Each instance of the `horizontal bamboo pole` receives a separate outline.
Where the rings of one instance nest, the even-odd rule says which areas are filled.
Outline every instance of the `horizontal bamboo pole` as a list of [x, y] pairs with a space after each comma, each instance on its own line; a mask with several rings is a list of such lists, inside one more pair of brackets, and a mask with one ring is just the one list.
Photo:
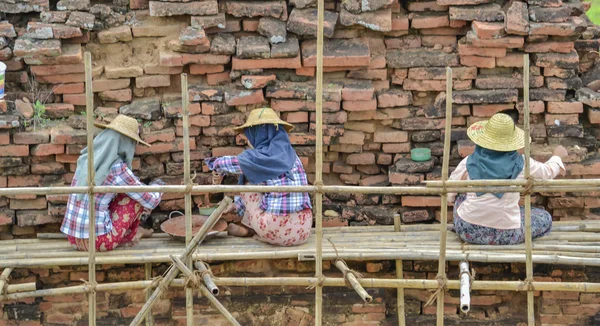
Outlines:
[[0, 275], [0, 295], [4, 294], [5, 292], [5, 288], [7, 287], [8, 279], [12, 271], [12, 268], [8, 267], [6, 267], [2, 272]]
[[[319, 280], [314, 277], [214, 277], [215, 284], [222, 286], [240, 287], [271, 286], [305, 287], [315, 285]], [[388, 279], [362, 278], [358, 280], [361, 286], [368, 288], [402, 288], [425, 289], [437, 289], [439, 283], [435, 280], [401, 279]], [[578, 282], [546, 282], [532, 281], [531, 285], [534, 291], [558, 291], [573, 292], [600, 293], [600, 283]], [[17, 293], [0, 296], [0, 302], [35, 297], [48, 297], [87, 293], [90, 289], [84, 285], [74, 286]], [[527, 283], [523, 281], [490, 281], [474, 280], [470, 290], [527, 291]], [[95, 287], [96, 292], [117, 292], [137, 290], [144, 290], [155, 285], [150, 279], [141, 281], [135, 281], [99, 284]], [[327, 277], [322, 281], [324, 287], [345, 287], [345, 282], [343, 278]], [[447, 280], [447, 288], [455, 290], [460, 289], [460, 280]], [[173, 279], [171, 286], [180, 288], [185, 286], [186, 279]]]
[[357, 278], [354, 274], [342, 260], [336, 260], [334, 264], [340, 271], [344, 274], [345, 278], [352, 287], [363, 300], [368, 303], [372, 302], [373, 298], [365, 290], [360, 284], [357, 279]]
[[26, 292], [35, 291], [37, 288], [35, 281], [30, 283], [16, 284], [11, 284], [6, 287], [6, 293], [8, 294], [22, 292]]
[[[328, 185], [320, 187], [322, 193], [370, 194], [385, 194], [396, 195], [403, 194], [438, 195], [444, 193], [444, 188], [436, 186], [394, 186], [384, 187], [340, 186]], [[198, 185], [192, 187], [192, 194], [244, 192], [305, 192], [314, 193], [320, 188], [311, 185], [303, 186], [267, 186], [245, 185]], [[151, 185], [144, 186], [97, 186], [93, 188], [93, 193], [122, 193], [139, 192], [184, 193], [187, 186], [179, 185], [167, 185], [163, 186]], [[0, 196], [19, 195], [39, 195], [58, 194], [87, 193], [89, 189], [85, 187], [34, 187], [6, 188], [0, 189]], [[447, 186], [446, 191], [450, 193], [479, 192], [517, 192], [522, 193], [526, 191], [526, 187], [521, 185], [514, 186], [482, 186], [478, 187], [460, 186]], [[591, 192], [600, 191], [600, 186], [565, 186], [550, 184], [545, 186], [533, 186], [533, 192]], [[546, 180], [546, 182], [555, 181], [564, 181], [562, 180]], [[585, 179], [589, 181], [598, 179]]]
[[[468, 187], [491, 186], [524, 186], [528, 184], [528, 180], [520, 179], [518, 180], [450, 180], [446, 181], [446, 187]], [[547, 180], [537, 179], [533, 181], [533, 186], [541, 186], [582, 187], [596, 187], [600, 186], [600, 179], [569, 179]], [[443, 181], [433, 180], [431, 181], [424, 181], [427, 187], [443, 187]]]

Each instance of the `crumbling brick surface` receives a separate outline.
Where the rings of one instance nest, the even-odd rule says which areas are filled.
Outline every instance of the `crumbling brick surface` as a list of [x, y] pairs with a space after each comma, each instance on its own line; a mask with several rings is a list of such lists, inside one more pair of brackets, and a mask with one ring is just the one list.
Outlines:
[[[290, 137], [309, 174], [310, 182], [314, 177], [316, 40], [317, 17], [315, 0], [265, 1], [114, 1], [108, 5], [88, 1], [0, 0], [0, 10], [16, 17], [0, 22], [0, 60], [6, 64], [6, 101], [0, 101], [0, 187], [20, 187], [70, 184], [80, 150], [85, 146], [85, 102], [84, 50], [93, 53], [94, 120], [107, 124], [120, 112], [140, 119], [143, 140], [153, 144], [153, 148], [138, 147], [134, 170], [146, 181], [159, 176], [171, 184], [181, 184], [183, 136], [179, 73], [189, 73], [191, 160], [200, 184], [211, 182], [200, 161], [206, 157], [238, 154], [246, 144], [233, 130], [252, 108], [269, 105], [297, 128]], [[346, 0], [325, 2], [324, 90], [323, 95], [324, 172], [328, 184], [421, 186], [424, 181], [439, 179], [445, 118], [453, 119], [451, 167], [474, 149], [465, 132], [467, 126], [508, 108], [522, 111], [523, 54], [529, 54], [533, 157], [547, 159], [558, 142], [568, 147], [567, 178], [592, 178], [600, 176], [600, 160], [597, 143], [600, 120], [600, 67], [597, 50], [600, 45], [600, 28], [588, 22], [581, 1], [523, 1], [443, 0], [433, 1]], [[433, 222], [439, 217], [439, 200], [421, 196], [397, 196], [327, 195], [325, 207], [340, 216], [326, 221], [328, 226], [391, 224], [397, 211], [405, 222]], [[33, 236], [37, 230], [56, 230], [66, 203], [51, 196], [18, 196], [0, 199], [0, 239]], [[597, 219], [600, 206], [592, 195], [574, 193], [561, 197], [551, 194], [536, 197], [536, 204], [548, 207], [556, 220]], [[550, 307], [541, 314], [542, 322], [571, 324], [581, 322], [567, 310]], [[445, 117], [445, 66], [453, 67], [453, 117]], [[416, 163], [409, 160], [411, 148], [432, 148], [432, 161]], [[167, 195], [160, 210], [183, 209], [182, 196]], [[506, 310], [484, 308], [473, 315], [490, 319], [503, 315]], [[64, 311], [44, 323], [71, 323], [75, 317]], [[290, 312], [295, 324], [311, 323], [309, 318]], [[374, 321], [339, 317], [339, 322], [366, 324]], [[46, 315], [43, 307], [18, 314]], [[46, 107], [41, 117], [34, 105], [39, 100]], [[366, 318], [381, 318], [377, 307]], [[133, 309], [120, 311], [120, 317], [130, 316]], [[585, 298], [585, 305], [597, 303], [592, 296]], [[497, 299], [481, 298], [492, 306]], [[367, 270], [381, 269], [376, 263]], [[425, 316], [433, 311], [422, 308]]]

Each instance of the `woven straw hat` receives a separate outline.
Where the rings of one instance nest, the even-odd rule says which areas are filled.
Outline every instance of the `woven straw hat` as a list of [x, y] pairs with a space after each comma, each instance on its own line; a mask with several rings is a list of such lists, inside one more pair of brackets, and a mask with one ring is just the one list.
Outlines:
[[525, 136], [523, 130], [515, 126], [513, 119], [508, 115], [501, 113], [493, 115], [490, 120], [477, 122], [470, 126], [467, 131], [468, 137], [476, 144], [487, 149], [503, 152], [515, 151], [524, 147]]
[[234, 128], [234, 130], [240, 132], [246, 128], [258, 125], [266, 124], [283, 125], [287, 132], [289, 132], [294, 129], [293, 125], [280, 119], [276, 112], [270, 108], [259, 108], [251, 111], [246, 123], [240, 126]]
[[118, 132], [140, 143], [150, 147], [151, 145], [145, 142], [140, 138], [139, 133], [139, 126], [138, 121], [134, 118], [124, 115], [120, 114], [112, 120], [110, 124], [106, 125], [97, 123], [93, 123], [96, 127], [104, 129], [110, 129]]

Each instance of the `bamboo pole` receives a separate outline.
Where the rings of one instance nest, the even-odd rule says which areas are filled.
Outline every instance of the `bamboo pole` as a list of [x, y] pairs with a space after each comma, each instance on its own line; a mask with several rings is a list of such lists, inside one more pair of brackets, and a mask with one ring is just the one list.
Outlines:
[[[432, 186], [428, 187], [418, 186], [400, 186], [378, 187], [324, 185], [318, 188], [324, 193], [355, 194], [412, 195], [439, 195], [444, 191], [443, 187]], [[192, 189], [192, 194], [202, 194], [208, 192], [214, 193], [257, 192], [261, 193], [274, 192], [291, 192], [296, 193], [300, 192], [317, 193], [317, 186], [312, 185], [298, 186], [280, 186], [236, 185], [194, 185]], [[32, 187], [4, 188], [0, 189], [0, 196], [27, 195], [49, 195], [87, 193], [90, 189], [86, 187], [64, 187]], [[142, 186], [94, 186], [94, 193], [119, 193], [142, 192], [181, 193], [186, 192], [186, 185], [146, 185]], [[466, 186], [447, 186], [445, 191], [453, 193], [476, 192], [524, 193], [526, 188], [518, 184], [514, 186], [480, 186], [476, 187]], [[550, 185], [533, 187], [532, 192], [552, 192], [556, 193], [573, 192], [583, 193], [600, 191], [600, 186], [563, 186], [552, 183]], [[545, 182], [557, 182], [565, 180], [545, 180]], [[600, 180], [600, 179], [586, 179], [590, 180]], [[472, 182], [470, 181], [459, 181], [463, 182]]]
[[93, 288], [96, 283], [96, 274], [95, 257], [96, 247], [96, 230], [95, 225], [96, 221], [95, 204], [94, 180], [95, 176], [94, 161], [94, 149], [93, 144], [94, 134], [93, 132], [94, 128], [93, 121], [94, 117], [92, 75], [92, 60], [90, 51], [85, 53], [86, 104], [87, 137], [88, 171], [89, 199], [88, 213], [89, 225], [89, 243], [88, 248], [89, 254], [88, 273], [89, 271], [88, 281], [92, 289], [88, 294], [88, 318], [90, 326], [96, 326], [96, 294]]
[[[191, 241], [187, 244], [185, 249], [179, 258], [186, 261], [194, 248], [204, 240], [209, 230], [213, 228], [215, 224], [221, 216], [223, 212], [233, 201], [228, 197], [225, 197], [217, 208], [206, 221], [198, 232]], [[159, 287], [152, 294], [130, 325], [135, 326], [140, 325], [140, 324], [152, 306], [161, 294], [163, 290], [163, 287], [168, 287], [177, 275], [178, 269], [173, 266], [171, 266], [164, 278], [160, 283]]]
[[[190, 151], [189, 128], [189, 98], [187, 74], [183, 73], [181, 76], [181, 84], [183, 119], [184, 163], [184, 182], [187, 186], [191, 185], [190, 166]], [[192, 238], [192, 199], [191, 192], [185, 192], [184, 205], [186, 232], [186, 244], [189, 244]], [[193, 301], [193, 289], [189, 287], [185, 289], [186, 295], [186, 318], [188, 326], [193, 326], [194, 322]], [[192, 269], [193, 267], [191, 258], [186, 261], [187, 268]]]
[[[151, 280], [152, 278], [152, 264], [148, 263], [144, 264], [145, 275], [145, 279], [147, 280]], [[150, 308], [147, 316], [145, 322], [146, 320], [146, 326], [153, 326], [154, 324], [154, 317]], [[151, 295], [150, 291], [146, 291], [146, 301], [148, 301]]]
[[[315, 180], [314, 185], [317, 187], [315, 195], [315, 216], [316, 250], [315, 275], [320, 281], [323, 277], [323, 267], [322, 246], [323, 242], [322, 217], [323, 209], [322, 205], [323, 197], [323, 193], [321, 189], [323, 182], [322, 172], [323, 166], [323, 48], [324, 10], [324, 0], [317, 0], [317, 11], [318, 15], [317, 28], [317, 46], [316, 53], [317, 57], [316, 68], [316, 99], [315, 103], [316, 107], [316, 138], [315, 169]], [[315, 326], [321, 326], [323, 321], [323, 288], [321, 282], [318, 282], [315, 287]]]
[[220, 293], [219, 289], [214, 282], [211, 276], [211, 272], [210, 267], [207, 267], [204, 262], [200, 261], [196, 261], [194, 265], [195, 265], [196, 269], [202, 273], [202, 276], [204, 283], [211, 293], [216, 296]]
[[[524, 113], [524, 125], [525, 141], [524, 146], [525, 162], [524, 173], [525, 179], [529, 179], [531, 177], [530, 170], [530, 119], [529, 96], [529, 58], [528, 54], [523, 55], [524, 60], [523, 69], [524, 103], [523, 107]], [[533, 281], [532, 245], [531, 214], [531, 197], [530, 193], [526, 193], [525, 198], [525, 236], [526, 258], [526, 280]], [[528, 326], [535, 326], [534, 296], [533, 292], [530, 288], [527, 293]]]
[[12, 268], [8, 267], [3, 270], [3, 271], [0, 275], [0, 296], [4, 294], [5, 292], [5, 288], [7, 287], [8, 283], [8, 279], [12, 271]]
[[16, 284], [8, 285], [6, 288], [6, 294], [16, 293], [21, 292], [26, 292], [35, 291], [37, 288], [35, 281], [30, 283]]
[[[440, 225], [440, 243], [439, 250], [438, 273], [437, 277], [440, 284], [437, 296], [437, 320], [436, 325], [441, 326], [444, 324], [444, 301], [445, 291], [446, 273], [445, 269], [446, 263], [447, 220], [448, 200], [448, 192], [443, 192], [441, 196]], [[446, 107], [445, 124], [444, 147], [441, 181], [445, 182], [448, 178], [450, 148], [451, 132], [452, 108], [452, 70], [448, 66], [446, 69]]]
[[365, 290], [360, 284], [354, 274], [342, 260], [336, 260], [334, 264], [343, 274], [345, 279], [352, 287], [363, 300], [368, 303], [372, 302], [373, 298]]
[[[397, 300], [398, 324], [400, 326], [406, 326], [405, 315], [405, 309], [404, 288], [397, 288]], [[396, 275], [397, 279], [403, 279], [403, 260], [396, 260], [395, 263], [396, 271]], [[398, 213], [394, 215], [394, 232], [401, 232], [401, 217]]]
[[[188, 269], [186, 265], [177, 257], [173, 255], [169, 255], [174, 265], [180, 270], [182, 274], [184, 274], [187, 279], [188, 280], [194, 284], [199, 284], [199, 280], [190, 269]], [[189, 285], [188, 288], [190, 287]]]

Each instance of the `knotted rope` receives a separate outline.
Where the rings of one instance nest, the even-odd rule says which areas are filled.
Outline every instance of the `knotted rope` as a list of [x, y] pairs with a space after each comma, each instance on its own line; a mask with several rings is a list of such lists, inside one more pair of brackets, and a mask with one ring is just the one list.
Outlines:
[[534, 182], [534, 178], [531, 176], [530, 175], [527, 179], [527, 184], [526, 182], [525, 188], [523, 194], [524, 196], [531, 195], [532, 191], [533, 193]]
[[327, 239], [331, 244], [336, 254], [336, 258], [335, 262], [339, 262], [343, 263], [346, 267], [347, 269], [342, 271], [345, 284], [348, 288], [353, 288], [347, 277], [348, 273], [353, 275], [358, 279], [362, 278], [363, 276], [361, 273], [350, 268], [349, 268], [347, 264], [343, 259], [339, 258], [339, 254], [337, 249], [331, 238], [327, 238]]
[[[162, 283], [160, 282], [163, 280], [163, 276], [157, 276], [151, 279], [153, 281], [143, 290], [145, 294], [146, 293], [151, 290], [152, 290], [157, 287], [161, 286]], [[163, 289], [164, 291], [164, 288]]]
[[[95, 282], [90, 282], [86, 280], [82, 279], [80, 279], [81, 283], [82, 281], [84, 285], [85, 292], [94, 296], [95, 298], [96, 294], [96, 289], [97, 283]], [[87, 306], [89, 303], [87, 296], [84, 296], [84, 302], [85, 302]]]
[[211, 277], [213, 277], [214, 276], [210, 267], [206, 262], [202, 261], [201, 260], [201, 264], [205, 267], [205, 270], [203, 271], [196, 270], [196, 272], [199, 272], [199, 276], [202, 278], [207, 275]]
[[[475, 277], [476, 275], [476, 270], [473, 268], [472, 267], [470, 272], [468, 269], [460, 272], [459, 275], [459, 280], [461, 279], [463, 274], [467, 274], [469, 277], [470, 282], [469, 287], [471, 288]], [[468, 263], [468, 261], [466, 260], [462, 261]]]
[[190, 179], [186, 185], [185, 192], [185, 194], [191, 194], [192, 190], [192, 189], [195, 184], [194, 182], [197, 176], [197, 174], [195, 170], [194, 173], [192, 177]]
[[315, 192], [318, 193], [323, 193], [323, 189], [324, 183], [323, 181], [315, 181], [313, 184], [316, 188]]
[[526, 278], [521, 285], [518, 286], [518, 291], [534, 291], [533, 283], [533, 279], [531, 278]]
[[436, 301], [437, 297], [438, 294], [442, 291], [447, 291], [447, 279], [445, 276], [439, 275], [435, 278], [438, 282], [438, 287], [429, 298], [427, 302], [425, 303], [425, 307], [426, 307], [432, 304]]

